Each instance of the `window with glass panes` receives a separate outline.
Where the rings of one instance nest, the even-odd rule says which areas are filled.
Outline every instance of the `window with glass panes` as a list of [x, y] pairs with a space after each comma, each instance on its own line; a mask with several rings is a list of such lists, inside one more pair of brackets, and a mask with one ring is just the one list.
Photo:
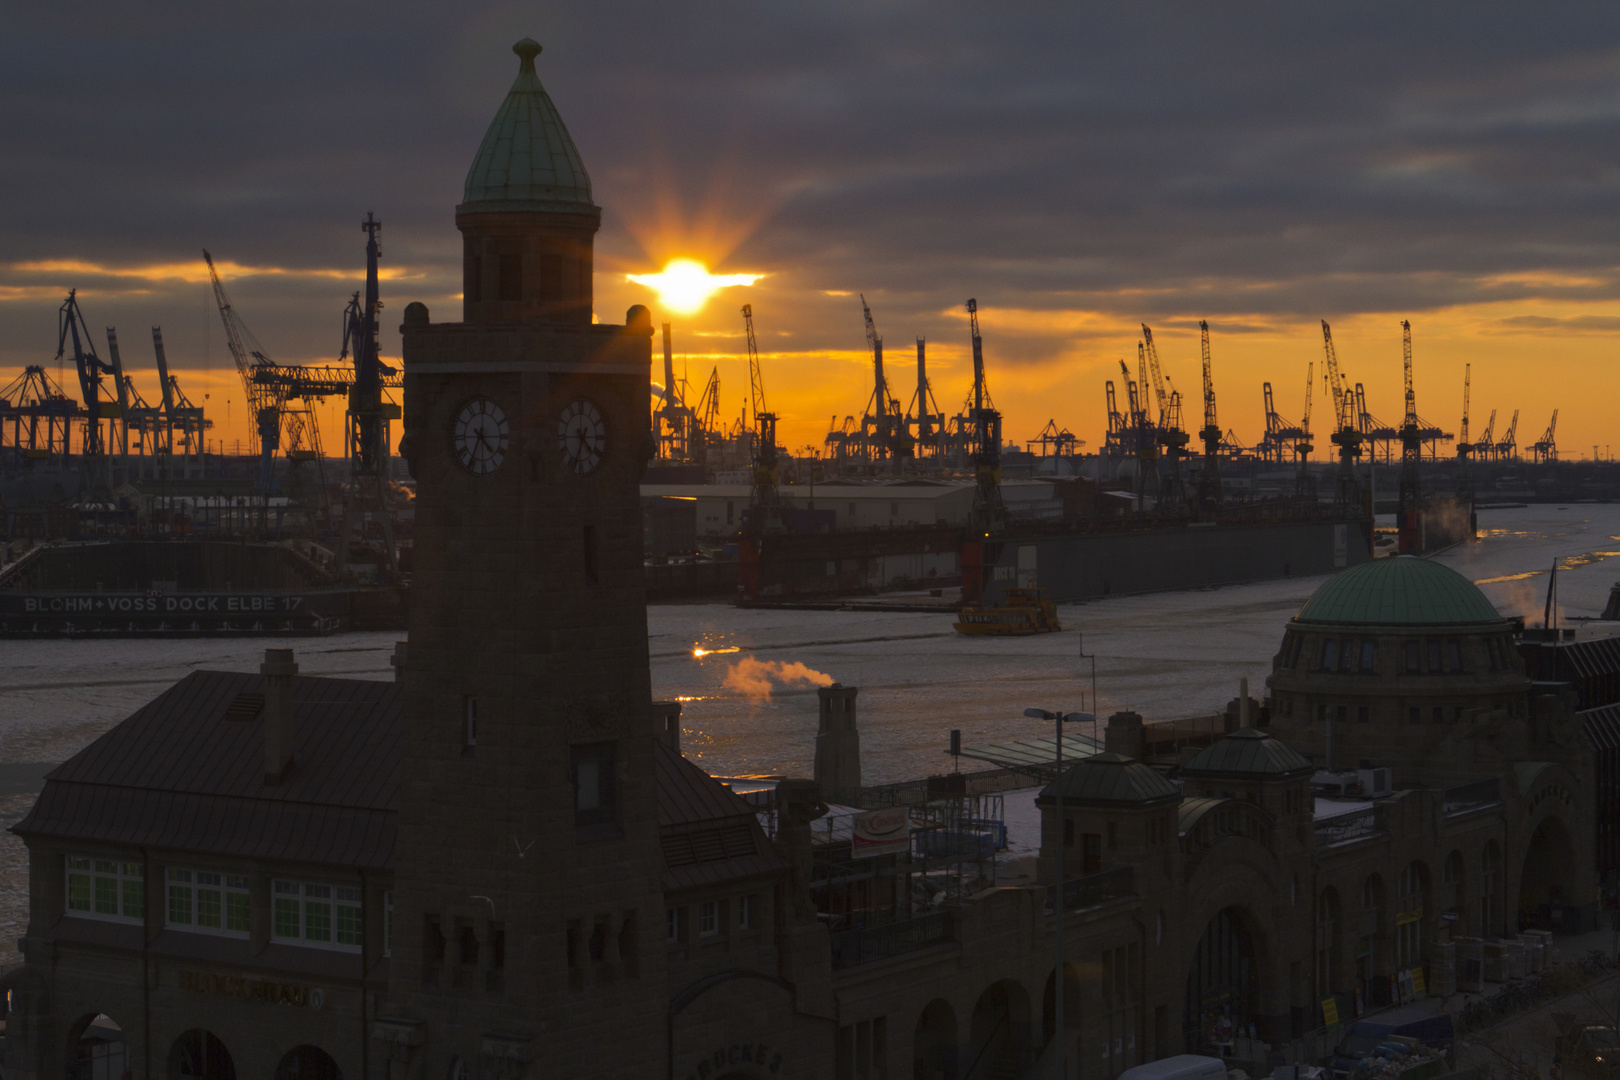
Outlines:
[[67, 910], [69, 914], [113, 920], [136, 922], [144, 918], [144, 875], [141, 863], [91, 857], [69, 856], [66, 860], [67, 892]]
[[357, 951], [361, 944], [361, 890], [357, 888], [277, 879], [272, 885], [272, 936], [279, 941], [322, 947]]
[[167, 925], [174, 928], [191, 929], [247, 937], [249, 929], [249, 881], [248, 876], [217, 871], [170, 868], [167, 875]]

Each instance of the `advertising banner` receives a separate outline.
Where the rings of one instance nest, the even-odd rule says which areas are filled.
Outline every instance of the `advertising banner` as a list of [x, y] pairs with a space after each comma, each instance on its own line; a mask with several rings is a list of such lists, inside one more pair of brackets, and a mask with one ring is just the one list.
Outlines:
[[909, 812], [905, 807], [899, 807], [868, 812], [855, 817], [852, 841], [852, 857], [863, 858], [906, 853], [910, 845]]

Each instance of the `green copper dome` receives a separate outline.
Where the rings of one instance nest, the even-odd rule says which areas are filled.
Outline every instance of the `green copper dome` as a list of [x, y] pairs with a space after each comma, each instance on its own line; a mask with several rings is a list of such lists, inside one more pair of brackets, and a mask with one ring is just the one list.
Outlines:
[[1274, 778], [1311, 774], [1314, 770], [1312, 764], [1295, 750], [1264, 732], [1254, 728], [1242, 728], [1227, 735], [1200, 751], [1186, 763], [1182, 771], [1184, 776], [1223, 778]]
[[519, 74], [491, 123], [466, 178], [462, 210], [519, 211], [586, 211], [594, 209], [588, 175], [578, 152], [556, 108], [537, 76], [534, 62], [542, 47], [527, 37], [512, 47], [521, 60]]
[[1089, 758], [1066, 770], [1061, 777], [1046, 786], [1037, 796], [1036, 805], [1052, 805], [1060, 799], [1066, 805], [1145, 805], [1181, 799], [1180, 789], [1152, 768], [1130, 758], [1109, 751]]
[[1381, 558], [1341, 571], [1318, 588], [1295, 617], [1299, 623], [1335, 625], [1410, 626], [1473, 626], [1503, 622], [1502, 617], [1474, 584], [1450, 568], [1425, 559], [1401, 556]]

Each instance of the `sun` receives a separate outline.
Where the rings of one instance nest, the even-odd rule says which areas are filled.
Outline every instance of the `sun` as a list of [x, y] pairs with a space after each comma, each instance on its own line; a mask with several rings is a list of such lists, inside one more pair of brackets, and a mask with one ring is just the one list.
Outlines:
[[626, 279], [655, 289], [663, 306], [676, 314], [691, 315], [699, 311], [713, 294], [725, 287], [751, 285], [764, 275], [751, 274], [714, 275], [701, 263], [685, 257], [669, 261], [661, 273], [653, 274], [628, 274]]

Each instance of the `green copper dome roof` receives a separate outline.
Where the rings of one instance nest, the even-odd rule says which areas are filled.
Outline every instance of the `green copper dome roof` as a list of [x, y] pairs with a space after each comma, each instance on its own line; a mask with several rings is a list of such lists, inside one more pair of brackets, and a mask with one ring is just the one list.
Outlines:
[[1474, 584], [1446, 566], [1416, 557], [1400, 556], [1379, 558], [1342, 571], [1320, 586], [1295, 617], [1297, 622], [1333, 625], [1423, 626], [1453, 626], [1501, 623], [1502, 617]]
[[1241, 728], [1216, 741], [1196, 754], [1183, 768], [1183, 775], [1221, 777], [1267, 777], [1274, 778], [1315, 772], [1309, 761], [1292, 748], [1267, 733], [1254, 728]]
[[1180, 789], [1152, 768], [1131, 758], [1109, 752], [1093, 756], [1065, 771], [1061, 777], [1044, 788], [1036, 800], [1038, 805], [1049, 805], [1060, 795], [1064, 805], [1106, 804], [1138, 805], [1180, 799]]
[[588, 175], [578, 152], [556, 108], [537, 76], [534, 62], [542, 47], [527, 37], [512, 47], [521, 60], [517, 77], [489, 127], [466, 178], [462, 210], [521, 210], [580, 211], [594, 209]]

